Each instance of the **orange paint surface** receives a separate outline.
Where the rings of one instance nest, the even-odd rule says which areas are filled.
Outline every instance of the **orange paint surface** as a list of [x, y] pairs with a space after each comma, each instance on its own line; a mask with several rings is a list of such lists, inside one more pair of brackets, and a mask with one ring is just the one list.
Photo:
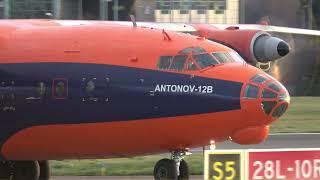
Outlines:
[[[248, 139], [246, 128], [258, 126], [263, 128], [249, 129], [249, 135], [259, 134], [260, 139], [266, 138], [267, 133], [266, 128], [274, 119], [263, 112], [261, 108], [261, 99], [249, 100], [241, 98], [241, 110], [185, 116], [138, 120], [121, 122], [83, 124], [37, 126], [22, 130], [11, 137], [2, 146], [1, 153], [6, 159], [15, 160], [37, 160], [56, 159], [120, 157], [165, 152], [176, 149], [202, 146], [208, 144], [213, 139], [218, 142], [226, 140], [236, 132], [235, 138], [240, 142], [253, 143], [259, 142], [255, 139]], [[166, 32], [171, 40], [165, 37], [161, 30], [123, 26], [112, 23], [104, 23], [84, 21], [76, 22], [84, 25], [73, 25], [71, 21], [29, 20], [2, 20], [0, 24], [0, 63], [64, 62], [104, 64], [157, 70], [157, 62], [160, 56], [174, 56], [181, 50], [188, 47], [202, 47], [208, 52], [232, 52], [232, 49], [210, 41], [197, 38], [190, 35], [170, 32]], [[210, 78], [246, 83], [255, 75], [263, 72], [256, 68], [244, 63], [231, 63], [229, 64], [222, 64], [204, 71], [183, 71], [178, 73]]]

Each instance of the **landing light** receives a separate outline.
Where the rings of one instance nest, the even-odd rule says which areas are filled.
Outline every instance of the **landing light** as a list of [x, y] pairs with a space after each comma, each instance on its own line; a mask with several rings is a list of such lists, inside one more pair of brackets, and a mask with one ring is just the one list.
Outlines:
[[211, 150], [215, 150], [216, 148], [215, 142], [216, 141], [212, 140], [211, 139], [209, 149]]

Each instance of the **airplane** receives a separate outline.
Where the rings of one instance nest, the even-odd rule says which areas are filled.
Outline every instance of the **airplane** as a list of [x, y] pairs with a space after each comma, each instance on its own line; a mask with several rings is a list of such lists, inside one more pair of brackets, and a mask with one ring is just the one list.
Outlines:
[[0, 152], [0, 179], [9, 180], [46, 180], [50, 179], [48, 160], [79, 159], [90, 159], [124, 157], [170, 152], [172, 158], [159, 160], [154, 167], [154, 179], [189, 179], [188, 165], [183, 159], [189, 152], [189, 148], [205, 146], [211, 141], [220, 142], [230, 140], [239, 144], [255, 144], [265, 141], [269, 132], [269, 125], [279, 119], [286, 111], [290, 103], [290, 95], [284, 86], [277, 80], [260, 69], [250, 65], [233, 49], [219, 43], [188, 34], [154, 28], [123, 25], [113, 22], [56, 20], [0, 20], [0, 27]]

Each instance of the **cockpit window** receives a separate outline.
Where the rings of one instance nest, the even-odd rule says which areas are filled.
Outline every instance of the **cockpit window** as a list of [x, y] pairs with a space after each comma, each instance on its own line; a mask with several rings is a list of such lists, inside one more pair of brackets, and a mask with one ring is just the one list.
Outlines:
[[202, 69], [208, 67], [208, 66], [212, 66], [218, 64], [219, 64], [211, 55], [207, 54], [199, 54], [191, 56], [193, 57], [193, 58]]
[[164, 70], [169, 69], [170, 65], [172, 62], [173, 57], [171, 56], [161, 56], [159, 61], [158, 64], [158, 68]]
[[191, 71], [198, 70], [198, 68], [195, 63], [194, 61], [189, 61], [187, 64], [187, 70]]
[[206, 52], [205, 49], [204, 49], [200, 47], [195, 47], [191, 50], [193, 50], [193, 53], [205, 53]]
[[175, 56], [173, 59], [171, 64], [169, 68], [170, 70], [181, 71], [183, 70], [184, 66], [184, 65], [186, 62], [188, 56], [184, 55], [177, 55], [179, 56]]
[[230, 55], [235, 62], [239, 62], [242, 63], [246, 61], [237, 53], [235, 52], [229, 52], [228, 54]]
[[227, 63], [232, 62], [230, 58], [225, 54], [223, 53], [212, 53], [213, 56], [221, 63]]
[[218, 64], [220, 62], [209, 53], [205, 53], [205, 49], [204, 49], [200, 47], [189, 47], [179, 51], [179, 55], [173, 56], [161, 56], [158, 61], [157, 67], [161, 70], [165, 70], [182, 71], [184, 70], [193, 71], [201, 69]]
[[190, 54], [191, 52], [194, 53], [205, 53], [206, 52], [205, 49], [204, 49], [200, 47], [189, 47], [184, 49], [180, 51], [179, 50], [179, 54]]
[[192, 47], [189, 47], [184, 49], [180, 51], [179, 50], [179, 54], [190, 54], [192, 51]]
[[238, 53], [234, 52], [223, 53], [221, 52], [215, 52], [211, 54], [221, 63], [229, 63], [236, 62], [241, 63], [246, 62], [243, 59]]

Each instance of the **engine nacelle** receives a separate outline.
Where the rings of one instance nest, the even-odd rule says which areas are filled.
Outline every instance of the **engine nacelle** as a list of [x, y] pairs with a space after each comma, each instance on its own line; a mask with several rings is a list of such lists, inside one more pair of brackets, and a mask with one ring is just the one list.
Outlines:
[[256, 34], [254, 38], [252, 39], [251, 44], [250, 50], [251, 50], [252, 57], [255, 61], [263, 63], [266, 63], [270, 61], [274, 61], [281, 58], [285, 56], [289, 53], [290, 49], [289, 45], [284, 41], [281, 39], [274, 37], [273, 38], [270, 34], [263, 32], [261, 32]]
[[289, 53], [290, 49], [289, 45], [283, 40], [272, 36], [268, 33], [263, 31], [257, 30], [240, 30], [239, 27], [229, 27], [225, 29], [220, 29], [214, 26], [210, 25], [199, 24], [195, 24], [194, 27], [197, 31], [197, 35], [208, 39], [225, 45], [233, 49], [239, 53], [248, 63], [254, 65], [254, 66], [258, 63], [266, 63], [277, 60], [285, 56]]

